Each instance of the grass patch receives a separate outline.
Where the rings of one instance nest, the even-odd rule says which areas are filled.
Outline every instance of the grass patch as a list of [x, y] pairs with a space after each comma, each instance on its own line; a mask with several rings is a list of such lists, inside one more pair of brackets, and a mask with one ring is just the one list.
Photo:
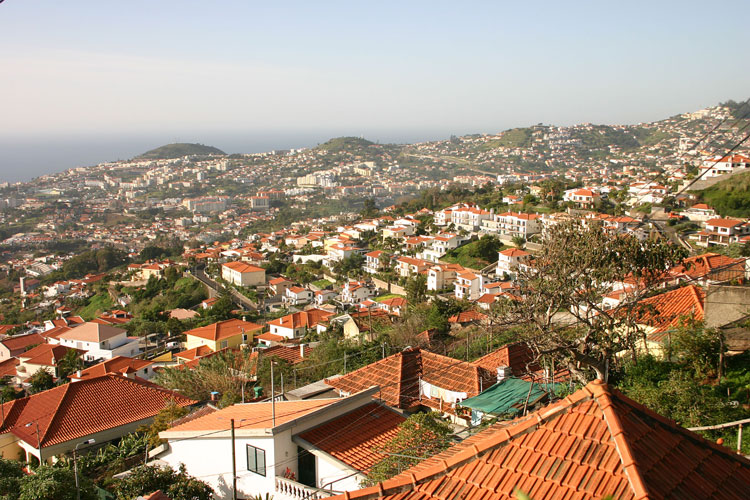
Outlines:
[[92, 320], [100, 314], [113, 308], [114, 304], [110, 296], [106, 291], [95, 295], [90, 298], [88, 304], [79, 310], [78, 313], [82, 318], [88, 321]]
[[321, 279], [310, 283], [310, 284], [321, 289], [325, 289], [330, 287], [334, 284], [332, 282], [326, 279]]
[[396, 298], [402, 298], [405, 296], [397, 294], [389, 293], [388, 293], [386, 294], [385, 294], [375, 298], [374, 301], [378, 302], [382, 302], [389, 299]]
[[[492, 263], [475, 255], [478, 241], [474, 241], [449, 252], [440, 259], [445, 262], [458, 264], [464, 267], [470, 268], [478, 271]], [[498, 251], [508, 248], [505, 244]]]

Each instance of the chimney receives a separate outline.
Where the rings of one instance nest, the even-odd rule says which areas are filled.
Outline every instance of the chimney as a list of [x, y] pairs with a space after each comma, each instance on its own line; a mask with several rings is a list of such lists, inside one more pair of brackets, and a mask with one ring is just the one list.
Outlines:
[[213, 402], [217, 402], [219, 398], [219, 392], [215, 391], [212, 391], [210, 394], [210, 400]]
[[19, 280], [20, 284], [20, 292], [23, 297], [25, 294], [25, 285], [26, 279], [25, 277], [21, 277]]
[[76, 373], [76, 378], [81, 378], [81, 374], [82, 372], [81, 370], [77, 370]]
[[497, 382], [500, 382], [510, 377], [511, 376], [511, 372], [510, 367], [509, 367], [505, 365], [502, 365], [497, 367]]
[[304, 343], [300, 343], [300, 357], [303, 358], [305, 357], [305, 348], [306, 344]]

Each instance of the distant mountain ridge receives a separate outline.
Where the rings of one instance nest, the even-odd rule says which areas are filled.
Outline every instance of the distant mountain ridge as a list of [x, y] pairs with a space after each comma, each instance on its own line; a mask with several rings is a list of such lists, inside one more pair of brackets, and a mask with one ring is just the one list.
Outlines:
[[173, 143], [156, 148], [146, 152], [136, 157], [136, 159], [168, 159], [177, 158], [189, 155], [225, 155], [226, 153], [219, 149], [214, 147], [196, 143]]

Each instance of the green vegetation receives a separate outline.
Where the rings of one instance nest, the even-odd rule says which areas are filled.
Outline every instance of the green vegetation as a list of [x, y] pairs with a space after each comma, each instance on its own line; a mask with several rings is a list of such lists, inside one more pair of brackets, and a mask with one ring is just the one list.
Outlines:
[[114, 307], [114, 303], [107, 290], [94, 295], [88, 299], [87, 305], [77, 311], [77, 314], [81, 316], [85, 320], [89, 321], [95, 318], [103, 312], [110, 310]]
[[750, 217], [750, 172], [742, 172], [709, 187], [699, 192], [700, 196], [705, 203], [712, 207], [720, 214], [724, 216], [743, 217]]
[[346, 150], [359, 149], [374, 145], [375, 143], [362, 138], [354, 137], [341, 137], [337, 138], [333, 138], [317, 147], [330, 152], [338, 152]]
[[473, 241], [448, 252], [441, 260], [451, 263], [455, 263], [471, 269], [480, 270], [493, 262], [497, 262], [497, 253], [506, 247], [495, 236], [485, 235], [478, 240]]
[[173, 143], [150, 150], [135, 158], [138, 159], [166, 159], [177, 158], [189, 155], [222, 155], [227, 154], [222, 151], [214, 147], [201, 144], [191, 143]]
[[396, 294], [392, 293], [387, 293], [382, 295], [375, 298], [374, 301], [378, 302], [382, 302], [389, 299], [403, 297], [403, 295]]
[[366, 485], [372, 485], [390, 478], [409, 468], [449, 447], [451, 443], [450, 436], [452, 432], [450, 425], [443, 421], [433, 412], [413, 414], [399, 425], [398, 433], [378, 451], [390, 454], [373, 466], [367, 478]]
[[591, 130], [574, 130], [570, 137], [580, 139], [582, 148], [590, 150], [609, 150], [609, 146], [613, 146], [628, 150], [637, 148], [641, 145], [632, 132], [626, 129], [602, 125], [592, 125]]
[[514, 148], [518, 148], [529, 147], [531, 143], [531, 136], [532, 130], [529, 128], [516, 128], [503, 132], [501, 138], [485, 142], [476, 148], [477, 151], [487, 151], [501, 147]]
[[326, 289], [332, 286], [333, 284], [332, 282], [326, 279], [321, 279], [310, 283], [310, 284], [321, 289]]
[[129, 475], [115, 482], [114, 489], [117, 500], [130, 500], [160, 490], [172, 500], [212, 500], [214, 492], [208, 484], [187, 474], [183, 464], [177, 472], [170, 467], [142, 465], [133, 469]]

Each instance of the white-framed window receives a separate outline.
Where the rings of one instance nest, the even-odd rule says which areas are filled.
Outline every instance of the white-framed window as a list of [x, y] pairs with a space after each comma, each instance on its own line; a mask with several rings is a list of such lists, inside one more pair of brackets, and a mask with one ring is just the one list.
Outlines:
[[251, 471], [263, 476], [266, 476], [266, 468], [265, 451], [249, 444], [246, 445], [247, 463], [247, 470]]

